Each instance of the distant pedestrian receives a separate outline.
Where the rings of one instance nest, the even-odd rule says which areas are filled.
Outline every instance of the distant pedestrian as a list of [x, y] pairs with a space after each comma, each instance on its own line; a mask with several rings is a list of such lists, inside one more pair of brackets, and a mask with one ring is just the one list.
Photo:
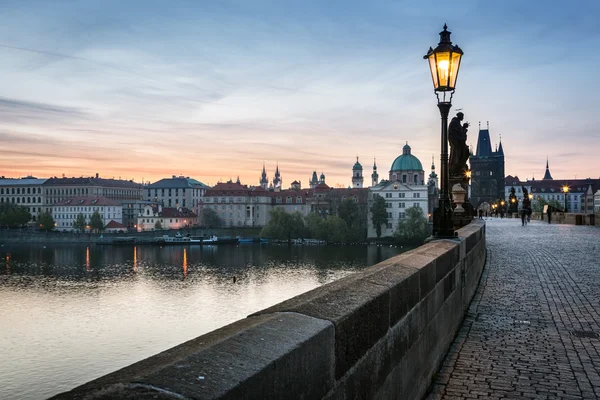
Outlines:
[[481, 209], [478, 210], [479, 219], [483, 219], [483, 210]]
[[551, 208], [552, 207], [548, 206], [547, 213], [548, 220], [548, 224], [551, 224], [551, 220], [552, 214]]

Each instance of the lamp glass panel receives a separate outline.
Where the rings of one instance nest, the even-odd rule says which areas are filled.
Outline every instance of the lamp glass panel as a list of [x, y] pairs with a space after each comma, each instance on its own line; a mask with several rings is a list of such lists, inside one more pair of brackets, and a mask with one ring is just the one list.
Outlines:
[[450, 52], [440, 52], [436, 54], [436, 58], [437, 68], [439, 80], [439, 87], [449, 87], [450, 66], [451, 68], [450, 61]]
[[458, 53], [454, 52], [452, 53], [451, 54], [451, 59], [450, 78], [450, 82], [449, 86], [454, 89], [456, 85], [457, 76], [459, 71], [460, 64], [461, 58], [462, 55]]
[[436, 66], [435, 55], [433, 52], [428, 58], [430, 65], [430, 69], [432, 77], [434, 88], [434, 89], [438, 89], [439, 85], [437, 77], [437, 71]]

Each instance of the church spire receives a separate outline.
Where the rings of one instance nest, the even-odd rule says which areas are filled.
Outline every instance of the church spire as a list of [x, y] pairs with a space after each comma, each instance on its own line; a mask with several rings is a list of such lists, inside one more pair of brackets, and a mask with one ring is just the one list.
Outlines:
[[553, 180], [553, 179], [550, 173], [549, 168], [548, 158], [547, 157], [546, 169], [545, 174], [543, 178], [543, 180]]

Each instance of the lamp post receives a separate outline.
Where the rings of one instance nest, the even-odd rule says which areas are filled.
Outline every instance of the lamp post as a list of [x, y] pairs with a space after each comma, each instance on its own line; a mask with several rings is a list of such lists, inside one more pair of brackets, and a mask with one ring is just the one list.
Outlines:
[[[435, 49], [430, 47], [423, 59], [428, 59], [435, 92], [438, 100], [438, 106], [441, 116], [441, 179], [439, 205], [434, 211], [433, 222], [433, 237], [454, 237], [455, 235], [452, 218], [452, 208], [449, 196], [448, 146], [448, 116], [451, 106], [451, 102], [455, 89], [457, 77], [463, 52], [458, 46], [452, 45], [450, 34], [445, 23], [443, 30], [440, 34], [440, 42]], [[443, 97], [440, 99], [440, 92]]]
[[567, 197], [568, 189], [569, 189], [567, 185], [564, 185], [562, 188], [564, 195], [564, 201], [565, 205], [564, 208], [565, 212], [568, 212], [567, 201]]

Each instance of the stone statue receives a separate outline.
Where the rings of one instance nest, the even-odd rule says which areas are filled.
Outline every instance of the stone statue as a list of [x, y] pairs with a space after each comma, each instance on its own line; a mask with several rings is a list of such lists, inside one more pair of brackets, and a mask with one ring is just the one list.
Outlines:
[[469, 157], [469, 149], [466, 143], [469, 124], [468, 122], [461, 125], [464, 115], [462, 112], [458, 112], [454, 118], [450, 121], [449, 128], [448, 139], [450, 144], [449, 171], [449, 176], [463, 177], [468, 168], [466, 164]]

